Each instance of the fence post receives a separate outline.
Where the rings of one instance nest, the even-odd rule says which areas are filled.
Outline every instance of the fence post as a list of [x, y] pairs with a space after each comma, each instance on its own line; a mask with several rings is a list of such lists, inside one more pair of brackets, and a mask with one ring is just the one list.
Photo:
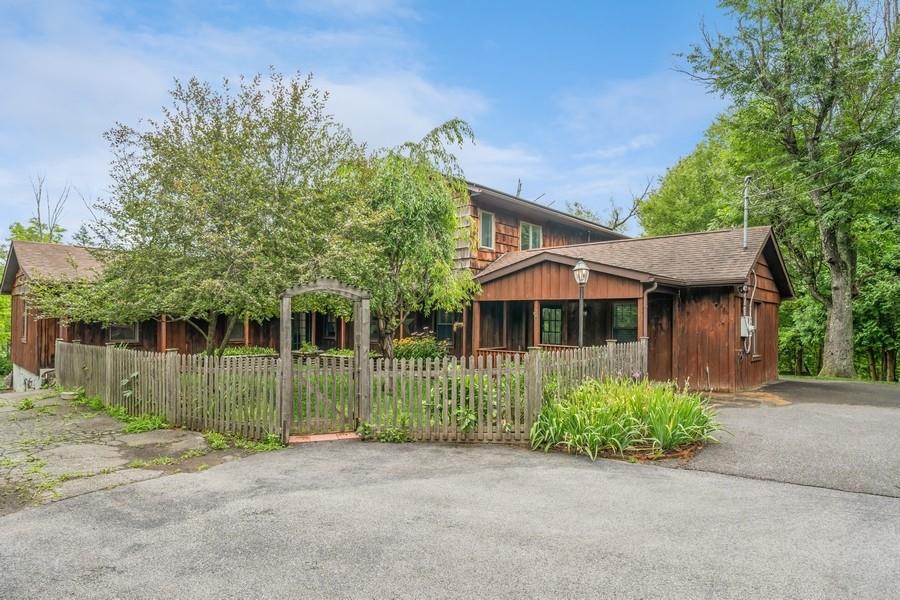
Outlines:
[[607, 349], [607, 379], [613, 379], [615, 376], [616, 368], [616, 349], [617, 339], [606, 339]]
[[113, 384], [113, 358], [112, 351], [115, 343], [105, 343], [105, 367], [104, 396], [102, 399], [105, 405], [111, 403]]
[[167, 381], [165, 401], [167, 422], [172, 425], [178, 425], [177, 420], [176, 408], [178, 405], [178, 397], [180, 389], [179, 380], [178, 355], [177, 349], [165, 349], [166, 367], [166, 377]]
[[291, 296], [284, 295], [281, 299], [280, 322], [280, 368], [279, 403], [282, 431], [282, 442], [287, 444], [292, 422], [293, 408], [292, 362], [291, 345]]
[[642, 378], [645, 380], [649, 379], [648, 367], [649, 369], [648, 360], [648, 348], [649, 336], [641, 336], [639, 348], [640, 356], [640, 361], [641, 365], [640, 368]]
[[537, 347], [529, 347], [526, 357], [526, 390], [527, 412], [525, 422], [526, 436], [530, 436], [530, 428], [536, 419], [542, 403], [542, 378], [541, 349]]

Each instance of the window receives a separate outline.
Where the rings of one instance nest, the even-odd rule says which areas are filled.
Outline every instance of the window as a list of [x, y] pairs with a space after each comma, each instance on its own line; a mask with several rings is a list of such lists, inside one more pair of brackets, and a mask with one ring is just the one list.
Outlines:
[[494, 232], [494, 214], [483, 210], [480, 210], [480, 223], [479, 227], [480, 233], [480, 247], [490, 249], [494, 249], [494, 241], [495, 237]]
[[20, 297], [21, 307], [22, 307], [21, 312], [22, 319], [20, 324], [21, 328], [21, 343], [27, 343], [28, 321], [28, 309], [27, 304], [24, 299]]
[[324, 319], [323, 336], [322, 334], [323, 339], [336, 339], [337, 327], [336, 317], [334, 315], [326, 314]]
[[559, 307], [544, 307], [541, 311], [541, 344], [560, 345], [561, 341], [562, 317], [562, 309]]
[[236, 321], [229, 334], [228, 343], [243, 343], [245, 340], [245, 325], [244, 321]]
[[458, 320], [458, 314], [441, 310], [437, 312], [435, 321], [436, 325], [436, 336], [438, 340], [452, 340], [453, 334], [453, 328], [454, 322]]
[[754, 302], [753, 307], [752, 320], [752, 324], [754, 328], [752, 332], [751, 343], [752, 348], [751, 353], [755, 358], [759, 356], [758, 348], [759, 328], [759, 309], [762, 303], [758, 302]]
[[542, 248], [542, 228], [543, 227], [522, 221], [520, 224], [520, 248], [523, 250]]
[[113, 324], [108, 327], [108, 340], [112, 343], [137, 343], [139, 340], [139, 328], [137, 323], [131, 324]]
[[307, 333], [307, 313], [294, 313], [292, 316], [292, 341], [291, 346], [292, 350], [300, 350], [303, 344], [309, 341]]
[[628, 342], [637, 340], [637, 306], [636, 302], [618, 302], [613, 304], [613, 338], [620, 342]]

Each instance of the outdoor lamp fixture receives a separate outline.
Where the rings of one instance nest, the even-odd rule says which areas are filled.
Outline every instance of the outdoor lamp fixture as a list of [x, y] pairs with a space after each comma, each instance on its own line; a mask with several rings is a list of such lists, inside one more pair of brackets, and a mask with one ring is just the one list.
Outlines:
[[573, 275], [579, 287], [579, 300], [578, 323], [578, 344], [579, 348], [583, 347], [584, 313], [584, 290], [589, 278], [590, 270], [584, 261], [579, 259], [573, 268]]

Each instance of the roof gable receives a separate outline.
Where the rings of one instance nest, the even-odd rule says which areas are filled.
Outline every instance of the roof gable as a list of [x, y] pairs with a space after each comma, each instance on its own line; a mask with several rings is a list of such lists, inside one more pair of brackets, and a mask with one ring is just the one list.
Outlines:
[[60, 281], [92, 280], [97, 278], [103, 266], [89, 248], [68, 245], [14, 240], [10, 247], [0, 287], [0, 293], [7, 294], [11, 293], [16, 275], [20, 270], [27, 278], [44, 278]]

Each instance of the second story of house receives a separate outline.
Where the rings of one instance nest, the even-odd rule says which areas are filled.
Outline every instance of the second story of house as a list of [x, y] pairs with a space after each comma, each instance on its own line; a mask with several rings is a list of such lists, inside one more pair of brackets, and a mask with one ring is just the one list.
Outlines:
[[462, 231], [456, 248], [456, 267], [470, 269], [476, 274], [502, 255], [514, 251], [554, 247], [582, 243], [623, 239], [628, 237], [601, 225], [532, 201], [527, 200], [472, 182], [468, 182], [469, 202], [460, 209]]

